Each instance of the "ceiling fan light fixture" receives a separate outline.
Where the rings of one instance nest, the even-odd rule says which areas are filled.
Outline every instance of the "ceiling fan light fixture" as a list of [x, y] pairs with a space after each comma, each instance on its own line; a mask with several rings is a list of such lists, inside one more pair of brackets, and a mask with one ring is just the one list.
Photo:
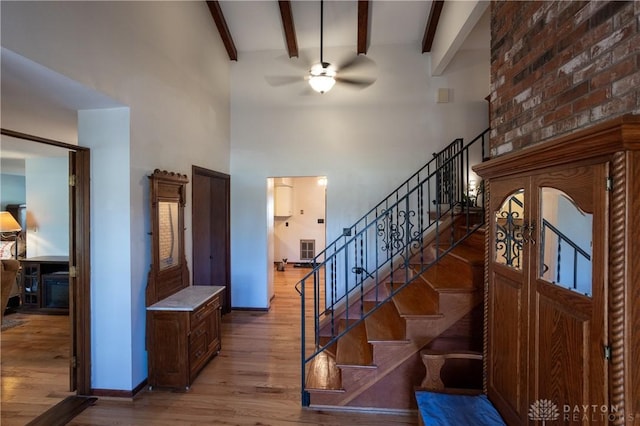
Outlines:
[[335, 78], [336, 72], [326, 63], [321, 63], [314, 65], [310, 71], [309, 83], [313, 90], [317, 92], [322, 94], [329, 91], [335, 84]]

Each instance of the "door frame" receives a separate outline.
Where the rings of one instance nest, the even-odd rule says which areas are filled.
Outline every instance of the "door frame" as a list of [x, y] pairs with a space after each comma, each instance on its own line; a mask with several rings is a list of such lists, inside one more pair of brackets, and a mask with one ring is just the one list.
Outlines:
[[69, 193], [70, 241], [70, 266], [74, 266], [76, 271], [75, 279], [70, 275], [70, 349], [70, 389], [80, 395], [91, 395], [91, 335], [90, 266], [90, 152], [89, 148], [2, 128], [0, 128], [0, 134], [32, 142], [59, 147], [69, 150], [70, 154], [69, 168], [70, 174], [75, 176], [75, 181], [70, 187]]

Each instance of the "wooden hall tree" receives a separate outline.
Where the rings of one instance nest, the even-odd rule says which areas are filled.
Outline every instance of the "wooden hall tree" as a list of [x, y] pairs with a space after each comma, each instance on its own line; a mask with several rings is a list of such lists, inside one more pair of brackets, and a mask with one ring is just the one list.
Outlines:
[[[590, 406], [606, 408], [607, 419], [614, 424], [636, 424], [640, 419], [640, 294], [640, 216], [636, 213], [640, 205], [640, 119], [636, 116], [624, 116], [568, 136], [485, 162], [474, 169], [485, 179], [487, 218], [485, 314], [485, 370], [487, 394], [509, 424], [523, 424], [531, 420], [558, 420], [565, 423], [593, 418]], [[549, 401], [558, 409], [557, 418], [536, 419], [531, 417], [531, 409], [542, 401]]]

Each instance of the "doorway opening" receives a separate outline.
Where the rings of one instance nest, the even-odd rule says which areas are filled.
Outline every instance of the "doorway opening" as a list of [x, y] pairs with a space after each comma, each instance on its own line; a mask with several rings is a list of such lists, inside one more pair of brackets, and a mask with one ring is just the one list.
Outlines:
[[[269, 261], [276, 273], [280, 273], [287, 268], [310, 268], [313, 264], [314, 257], [325, 248], [326, 240], [326, 196], [327, 180], [326, 176], [290, 176], [269, 178], [268, 187], [272, 196], [268, 197], [270, 217], [270, 239]], [[273, 285], [271, 285], [270, 297], [274, 296]]]
[[[2, 165], [13, 164], [15, 178], [9, 179], [15, 187], [15, 197], [24, 194], [19, 205], [24, 207], [24, 225], [21, 230], [24, 251], [18, 250], [18, 259], [22, 266], [19, 277], [19, 302], [15, 309], [20, 311], [47, 314], [67, 314], [68, 318], [58, 330], [60, 342], [52, 345], [63, 349], [62, 357], [67, 363], [60, 371], [68, 371], [68, 391], [86, 395], [91, 390], [89, 320], [90, 316], [89, 285], [89, 149], [74, 145], [8, 130], [2, 129]], [[12, 168], [3, 166], [3, 174]], [[54, 316], [50, 321], [43, 321], [52, 325]]]

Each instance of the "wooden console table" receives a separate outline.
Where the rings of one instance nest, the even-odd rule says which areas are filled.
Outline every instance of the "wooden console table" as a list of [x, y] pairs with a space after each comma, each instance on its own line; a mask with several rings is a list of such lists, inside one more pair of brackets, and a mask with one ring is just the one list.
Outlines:
[[69, 305], [69, 263], [68, 256], [40, 256], [20, 260], [22, 268], [21, 279], [22, 308], [27, 309], [35, 309], [45, 311], [52, 313], [68, 313]]
[[221, 350], [220, 324], [221, 314], [221, 298], [224, 290], [224, 286], [189, 286], [158, 302], [147, 307], [148, 333], [147, 345], [149, 374], [148, 383], [151, 390], [154, 386], [188, 389], [200, 371], [215, 354]]

